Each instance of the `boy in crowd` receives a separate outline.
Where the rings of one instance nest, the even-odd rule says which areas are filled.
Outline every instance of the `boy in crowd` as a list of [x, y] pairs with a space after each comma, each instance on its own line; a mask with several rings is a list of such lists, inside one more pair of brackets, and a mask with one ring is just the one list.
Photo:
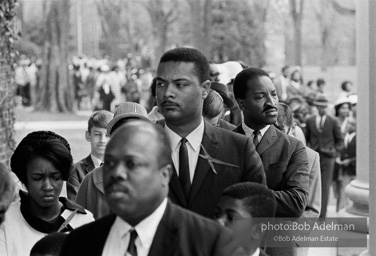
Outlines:
[[94, 112], [90, 117], [88, 121], [88, 129], [85, 134], [86, 141], [90, 142], [91, 146], [91, 151], [89, 155], [85, 158], [76, 163], [72, 172], [67, 182], [67, 195], [70, 200], [74, 201], [77, 194], [78, 189], [84, 177], [95, 168], [99, 167], [102, 163], [107, 142], [108, 142], [109, 138], [107, 134], [107, 129], [108, 123], [112, 120], [113, 116], [111, 112], [104, 110], [100, 110]]
[[237, 255], [246, 255], [253, 256], [266, 255], [264, 251], [260, 249], [261, 244], [264, 240], [265, 231], [262, 230], [261, 226], [265, 221], [274, 219], [276, 211], [276, 200], [273, 191], [260, 184], [252, 182], [244, 182], [242, 183], [238, 183], [225, 189], [217, 206], [215, 212], [215, 218], [220, 224], [229, 228], [233, 231], [234, 237], [237, 247]]

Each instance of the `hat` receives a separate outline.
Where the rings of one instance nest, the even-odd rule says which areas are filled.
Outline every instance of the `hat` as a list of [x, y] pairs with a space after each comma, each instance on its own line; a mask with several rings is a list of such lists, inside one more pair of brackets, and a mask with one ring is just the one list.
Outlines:
[[224, 101], [229, 108], [232, 108], [234, 106], [234, 102], [229, 98], [228, 94], [228, 90], [227, 86], [221, 83], [215, 82], [211, 82], [211, 89], [212, 89], [220, 94]]
[[348, 97], [349, 102], [353, 105], [356, 105], [358, 101], [358, 95], [354, 94], [350, 95]]
[[325, 95], [321, 94], [318, 94], [315, 99], [313, 103], [316, 107], [317, 106], [327, 107], [329, 103], [327, 97], [326, 99]]
[[346, 97], [340, 97], [339, 100], [338, 98], [334, 104], [334, 107], [338, 107], [343, 104], [351, 104], [348, 98]]
[[145, 108], [141, 105], [137, 103], [131, 102], [124, 102], [126, 103], [122, 103], [116, 108], [113, 119], [109, 122], [107, 130], [107, 133], [110, 134], [113, 127], [117, 122], [123, 119], [132, 118], [136, 118], [150, 122], [150, 121], [147, 116], [147, 112]]

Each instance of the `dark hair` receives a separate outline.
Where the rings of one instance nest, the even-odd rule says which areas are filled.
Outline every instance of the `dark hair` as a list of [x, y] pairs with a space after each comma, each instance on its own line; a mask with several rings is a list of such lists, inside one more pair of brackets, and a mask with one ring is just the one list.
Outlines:
[[319, 80], [318, 78], [316, 82], [317, 86], [322, 86], [320, 85], [325, 84], [325, 80], [321, 78], [319, 78]]
[[284, 72], [285, 70], [290, 68], [291, 67], [287, 65], [283, 67], [282, 67], [281, 71]]
[[350, 81], [346, 80], [342, 82], [341, 85], [342, 90], [348, 92], [349, 90], [348, 91], [348, 86], [346, 85], [353, 83]]
[[280, 128], [285, 125], [289, 127], [290, 128], [292, 127], [294, 122], [293, 117], [293, 115], [291, 109], [287, 104], [283, 103], [279, 103], [278, 109], [277, 128]]
[[350, 102], [346, 102], [339, 104], [334, 107], [335, 109], [335, 116], [338, 117], [339, 115], [339, 110], [341, 107], [342, 106], [346, 104], [349, 106], [349, 110], [351, 111], [352, 105]]
[[11, 169], [17, 176], [21, 182], [27, 185], [27, 171], [26, 167], [33, 158], [37, 157], [41, 157], [51, 162], [55, 168], [61, 172], [62, 179], [66, 181], [68, 178], [73, 165], [73, 159], [71, 153], [69, 144], [66, 139], [55, 133], [50, 131], [37, 131], [28, 134], [19, 144], [11, 157]]
[[207, 97], [205, 99], [203, 105], [203, 116], [211, 119], [221, 114], [224, 108], [224, 105], [223, 100], [220, 94], [217, 92], [213, 90], [210, 90]]
[[239, 99], [243, 99], [245, 98], [248, 91], [248, 81], [264, 76], [269, 77], [268, 73], [261, 69], [255, 68], [248, 68], [243, 70], [239, 73], [237, 75], [235, 78], [233, 86], [234, 95], [236, 99], [241, 98]]
[[276, 201], [275, 197], [274, 192], [263, 185], [257, 183], [251, 182], [241, 182], [233, 185], [227, 188], [223, 191], [222, 196], [226, 196], [237, 199], [241, 200], [253, 218], [274, 218], [276, 211]]
[[113, 116], [114, 115], [110, 112], [105, 110], [101, 110], [93, 112], [88, 121], [88, 132], [90, 133], [92, 128], [95, 127], [97, 127], [107, 129], [108, 123], [112, 120]]
[[307, 83], [307, 86], [310, 87], [311, 87], [314, 82], [313, 80], [309, 80]]
[[194, 63], [195, 69], [196, 74], [200, 83], [202, 83], [207, 80], [210, 80], [210, 70], [209, 63], [205, 55], [196, 49], [192, 48], [175, 48], [164, 53], [160, 60], [160, 63], [167, 62], [181, 62]]
[[30, 255], [31, 256], [36, 256], [51, 255], [56, 256], [60, 255], [64, 242], [68, 234], [60, 232], [55, 232], [57, 233], [52, 233], [45, 236], [35, 243], [31, 250]]

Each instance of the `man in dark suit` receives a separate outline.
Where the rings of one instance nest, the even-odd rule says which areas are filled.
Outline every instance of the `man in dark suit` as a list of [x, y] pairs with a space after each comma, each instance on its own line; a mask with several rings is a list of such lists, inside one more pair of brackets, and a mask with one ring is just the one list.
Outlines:
[[268, 74], [264, 70], [253, 68], [249, 68], [240, 72], [236, 77], [234, 83], [234, 94], [243, 113], [244, 117], [244, 121], [234, 131], [245, 135], [253, 139], [256, 145], [256, 149], [261, 158], [265, 171], [267, 182], [267, 186], [274, 191], [277, 203], [276, 217], [300, 217], [305, 209], [307, 203], [309, 186], [308, 157], [304, 146], [301, 141], [285, 134], [272, 125], [276, 123], [278, 112], [278, 96], [274, 85]]
[[330, 187], [332, 182], [335, 159], [343, 147], [343, 139], [338, 120], [326, 114], [326, 109], [328, 105], [328, 101], [324, 95], [320, 94], [315, 98], [314, 104], [318, 110], [318, 114], [313, 116], [307, 120], [306, 127], [306, 138], [308, 146], [319, 153], [320, 157], [321, 180], [322, 186], [322, 205], [320, 218], [325, 218], [326, 216]]
[[230, 231], [222, 227], [218, 223], [176, 206], [167, 199], [168, 191], [168, 186], [172, 172], [169, 142], [168, 138], [163, 129], [148, 122], [142, 121], [135, 121], [122, 125], [113, 135], [106, 148], [103, 176], [106, 201], [114, 214], [108, 215], [94, 222], [72, 231], [67, 237], [62, 250], [62, 255], [136, 255], [140, 256], [179, 255], [232, 255], [235, 248]]
[[205, 56], [197, 50], [192, 48], [176, 48], [165, 53], [161, 58], [157, 71], [157, 77], [156, 95], [158, 107], [165, 120], [164, 128], [170, 138], [174, 168], [170, 184], [169, 198], [175, 203], [183, 207], [210, 218], [214, 217], [214, 210], [224, 189], [233, 184], [243, 181], [252, 181], [265, 184], [265, 176], [260, 158], [256, 152], [252, 141], [244, 136], [216, 127], [205, 121], [202, 116], [203, 102], [207, 95], [210, 88], [209, 73], [209, 64]]

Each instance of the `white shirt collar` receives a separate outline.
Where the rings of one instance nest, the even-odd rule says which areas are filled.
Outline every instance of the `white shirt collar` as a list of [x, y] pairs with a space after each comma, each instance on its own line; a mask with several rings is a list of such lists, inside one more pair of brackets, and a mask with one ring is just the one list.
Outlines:
[[[253, 134], [254, 130], [246, 125], [243, 121], [242, 123], [242, 127], [244, 131], [246, 136], [249, 137], [253, 137]], [[266, 126], [260, 130], [261, 138], [262, 138], [268, 129], [269, 129], [270, 125], [268, 125]]]
[[155, 211], [146, 218], [139, 223], [134, 227], [130, 225], [125, 221], [118, 216], [116, 218], [112, 226], [113, 230], [117, 238], [121, 239], [125, 236], [134, 228], [137, 232], [138, 236], [135, 242], [137, 247], [138, 255], [148, 255], [151, 246], [156, 232], [159, 224], [163, 216], [166, 209], [168, 200], [165, 198]]
[[260, 248], [255, 249], [257, 250], [250, 256], [259, 256], [260, 252]]
[[[192, 149], [196, 152], [200, 150], [200, 147], [204, 132], [204, 122], [202, 117], [200, 125], [194, 130], [186, 137], [188, 143]], [[183, 139], [166, 125], [165, 126], [165, 130], [170, 139], [171, 144], [171, 148], [173, 152], [177, 150], [178, 150], [178, 146], [180, 146], [180, 140]]]
[[93, 163], [96, 168], [100, 166], [103, 161], [98, 158], [92, 154], [91, 153], [91, 158], [93, 162]]

